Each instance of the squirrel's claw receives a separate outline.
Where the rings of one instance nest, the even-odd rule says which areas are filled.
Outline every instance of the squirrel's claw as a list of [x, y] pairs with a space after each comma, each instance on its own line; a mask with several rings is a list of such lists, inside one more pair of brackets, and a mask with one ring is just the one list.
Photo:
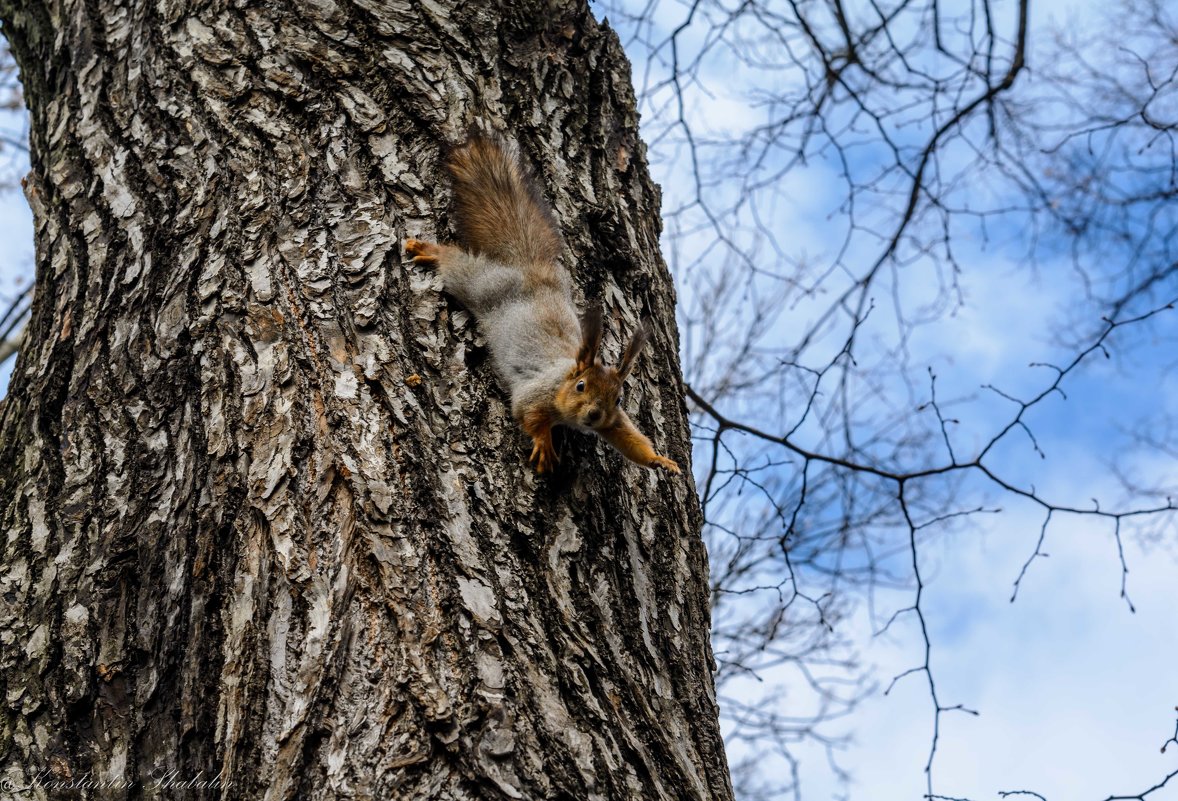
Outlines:
[[534, 441], [534, 446], [530, 458], [530, 462], [536, 467], [536, 472], [541, 474], [552, 470], [559, 459], [555, 451], [549, 443], [543, 443], [538, 439]]
[[655, 455], [651, 460], [649, 466], [653, 468], [660, 467], [673, 474], [680, 474], [681, 470], [676, 462], [663, 456]]
[[441, 248], [436, 244], [410, 238], [405, 243], [405, 251], [417, 264], [429, 264], [436, 263], [439, 259]]

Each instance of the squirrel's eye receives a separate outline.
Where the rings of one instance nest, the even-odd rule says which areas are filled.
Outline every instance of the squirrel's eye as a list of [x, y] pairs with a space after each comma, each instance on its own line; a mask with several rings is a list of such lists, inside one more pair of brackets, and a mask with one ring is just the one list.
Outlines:
[[585, 381], [581, 379], [576, 385], [576, 391], [580, 392], [584, 392], [585, 388]]
[[622, 404], [622, 398], [623, 397], [619, 396], [616, 401], [616, 406], [620, 408]]

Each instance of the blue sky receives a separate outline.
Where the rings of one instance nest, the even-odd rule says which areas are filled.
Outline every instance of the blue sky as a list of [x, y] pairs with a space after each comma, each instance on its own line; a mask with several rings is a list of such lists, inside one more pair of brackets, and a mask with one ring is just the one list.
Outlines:
[[[957, 508], [986, 503], [1003, 509], [963, 529], [937, 533], [920, 551], [934, 672], [942, 705], [963, 704], [980, 715], [945, 714], [935, 769], [935, 792], [959, 798], [994, 799], [1001, 790], [1030, 789], [1056, 801], [1141, 792], [1178, 767], [1178, 748], [1158, 751], [1174, 730], [1178, 690], [1178, 582], [1173, 580], [1178, 552], [1175, 522], [1124, 536], [1132, 614], [1120, 596], [1121, 571], [1111, 522], [1076, 516], [1054, 516], [1043, 548], [1051, 556], [1033, 562], [1012, 605], [1012, 584], [1035, 546], [1044, 517], [1041, 508], [967, 480]], [[1025, 268], [1030, 231], [1014, 216], [990, 226], [988, 243], [969, 225], [954, 230], [954, 249], [962, 266], [960, 302], [915, 331], [909, 344], [917, 391], [928, 389], [918, 373], [934, 366], [940, 398], [957, 398], [951, 435], [957, 454], [971, 454], [1009, 418], [1011, 403], [980, 387], [989, 383], [1023, 398], [1051, 381], [1051, 371], [1028, 362], [1066, 363], [1076, 350], [1058, 340], [1078, 320], [1098, 328], [1099, 314], [1064, 254], [1040, 249], [1035, 272]], [[1130, 448], [1125, 429], [1152, 426], [1178, 411], [1178, 379], [1171, 368], [1178, 321], [1173, 314], [1138, 329], [1118, 331], [1110, 341], [1111, 359], [1092, 358], [1064, 384], [1068, 399], [1053, 395], [1026, 417], [1046, 456], [1036, 456], [1027, 438], [1017, 430], [997, 447], [989, 464], [1023, 487], [1032, 485], [1055, 503], [1089, 507], [1096, 496], [1108, 509], [1125, 496], [1108, 466], [1112, 460], [1150, 484], [1176, 485], [1178, 471], [1172, 459]], [[877, 691], [851, 715], [823, 728], [826, 735], [852, 734], [854, 743], [838, 756], [851, 775], [850, 798], [884, 801], [922, 798], [934, 714], [923, 676], [909, 676], [886, 697]], [[618, 2], [599, 8], [626, 41], [640, 95], [653, 175], [664, 189], [664, 211], [688, 204], [694, 194], [686, 152], [668, 126], [678, 112], [660, 64], [649, 61], [649, 41], [659, 41], [688, 17], [691, 2], [653, 2], [653, 26], [636, 31], [624, 16], [648, 10], [645, 2]], [[813, 157], [778, 181], [772, 204], [760, 215], [794, 263], [824, 263], [844, 234], [836, 164]], [[752, 129], [768, 119], [768, 110], [749, 101], [753, 86], [789, 87], [797, 77], [788, 70], [752, 70], [719, 47], [685, 87], [685, 114], [699, 142]], [[923, 645], [911, 615], [880, 637], [874, 634], [892, 611], [912, 603], [910, 591], [883, 591], [876, 594], [874, 619], [863, 602], [840, 626], [883, 689], [891, 677], [922, 662]], [[909, 308], [934, 301], [943, 293], [936, 261], [920, 258], [904, 268], [898, 288], [886, 276], [875, 288], [865, 359], [880, 358], [895, 341], [894, 297]], [[677, 279], [681, 309], [693, 310], [713, 283], [701, 279], [732, 269], [710, 245], [706, 228], [663, 250]], [[803, 717], [815, 706], [814, 695], [790, 668], [779, 668], [724, 687], [722, 693], [754, 706], [780, 699], [783, 710]], [[1031, 22], [1031, 65], [1053, 19], [1078, 32], [1100, 26], [1103, 4], [1035, 2]], [[798, 745], [803, 800], [841, 799], [844, 792], [820, 748]], [[820, 302], [793, 298], [770, 334], [790, 343], [808, 328]], [[760, 398], [742, 405], [734, 400], [720, 409], [737, 418], [771, 427]], [[695, 54], [708, 26], [697, 25], [682, 31], [679, 56], [686, 62]], [[897, 376], [883, 385], [879, 402], [902, 407], [910, 400]], [[993, 183], [971, 182], [966, 173], [959, 192], [978, 202], [993, 195]], [[785, 760], [761, 752], [758, 764], [767, 779], [788, 769]], [[862, 238], [845, 261], [864, 265], [878, 250]], [[750, 492], [722, 511], [734, 517], [757, 500]], [[707, 199], [723, 209], [726, 187], [708, 188]], [[746, 745], [729, 741], [733, 762], [750, 753]], [[762, 248], [758, 266], [769, 269], [779, 259]], [[996, 3], [999, 23], [1009, 22], [1010, 3]], [[1178, 785], [1149, 797], [1178, 799]], [[871, 146], [861, 154], [857, 169], [870, 162]]]
[[[1131, 614], [1119, 596], [1121, 575], [1109, 523], [1062, 515], [1049, 527], [1045, 549], [1051, 557], [1034, 561], [1015, 604], [1009, 602], [1012, 583], [1034, 546], [1042, 521], [1042, 511], [1008, 496], [996, 499], [1003, 512], [929, 542], [921, 551], [935, 674], [943, 702], [978, 709], [980, 716], [946, 715], [936, 764], [937, 792], [952, 796], [992, 800], [1000, 790], [1031, 789], [1054, 801], [1073, 801], [1141, 791], [1178, 766], [1178, 747], [1160, 755], [1159, 747], [1173, 732], [1178, 693], [1178, 583], [1174, 579], [1178, 548], [1172, 523], [1160, 540], [1127, 535], [1128, 589], [1138, 612]], [[1005, 401], [978, 389], [988, 381], [1015, 392], [1042, 385], [1043, 369], [1027, 367], [1028, 360], [1060, 361], [1070, 352], [1052, 339], [1060, 321], [1083, 305], [1082, 292], [1062, 261], [1034, 274], [1020, 268], [1016, 249], [962, 242], [964, 306], [914, 334], [914, 363], [935, 365], [943, 394], [967, 399], [955, 411], [954, 443], [966, 453], [1006, 415]], [[1068, 401], [1055, 397], [1033, 414], [1033, 428], [1047, 457], [1041, 460], [1016, 436], [998, 452], [999, 463], [1007, 475], [1032, 483], [1055, 501], [1083, 504], [1095, 494], [1112, 501], [1120, 493], [1107, 468], [1110, 447], [1123, 448], [1122, 427], [1178, 411], [1178, 382], [1167, 363], [1175, 321], [1127, 335], [1111, 360], [1098, 359], [1068, 382]], [[853, 733], [853, 742], [838, 759], [853, 774], [849, 797], [871, 801], [908, 801], [921, 798], [933, 716], [922, 677], [905, 678], [887, 697], [875, 692], [849, 717], [833, 723], [830, 734]], [[816, 163], [787, 175], [769, 219], [793, 254], [817, 257], [827, 252], [839, 221], [829, 216], [837, 200], [826, 165]], [[874, 621], [863, 603], [841, 626], [883, 688], [893, 675], [920, 663], [921, 642], [910, 618], [878, 637], [879, 617], [912, 601], [907, 591], [880, 591]], [[31, 219], [19, 190], [0, 194], [0, 300], [12, 294], [32, 269]], [[740, 93], [740, 81], [711, 73], [710, 95], [698, 94], [690, 113], [714, 126], [736, 131], [760, 119]], [[800, 746], [804, 800], [839, 799], [844, 791], [818, 749]], [[799, 710], [813, 703], [793, 674], [769, 671], [757, 682], [724, 689], [756, 703], [769, 686], [779, 686]], [[686, 193], [682, 161], [656, 143], [651, 166], [670, 206]], [[1175, 464], [1151, 454], [1124, 452], [1128, 467], [1158, 482], [1178, 480]], [[905, 276], [904, 293], [934, 295], [935, 269], [919, 265]], [[804, 326], [807, 307], [801, 303], [782, 322], [775, 335], [788, 339]], [[694, 284], [678, 273], [681, 305], [690, 306]], [[1036, 5], [1038, 26], [1064, 6]], [[643, 50], [630, 47], [636, 77], [644, 74]], [[1150, 796], [1151, 801], [1178, 799], [1178, 786]], [[768, 774], [785, 766], [769, 755], [761, 763]], [[887, 316], [881, 311], [875, 335], [888, 337]], [[6, 386], [13, 361], [0, 365], [0, 387]], [[969, 483], [966, 497], [984, 497], [983, 488]], [[1006, 241], [1018, 246], [1019, 231], [1004, 230]], [[671, 21], [684, 7], [664, 4]], [[1086, 19], [1083, 5], [1070, 10]]]
[[[0, 249], [0, 309], [7, 310], [9, 302], [18, 294], [31, 279], [33, 266], [32, 222], [30, 208], [18, 188], [0, 189], [0, 241], [3, 245]], [[6, 387], [15, 361], [14, 356], [0, 365], [0, 387]]]
[[[31, 212], [19, 188], [19, 180], [28, 170], [27, 153], [11, 144], [25, 139], [26, 114], [0, 109], [0, 314], [7, 310], [12, 299], [32, 280], [33, 266], [33, 252]], [[0, 391], [7, 386], [15, 360], [13, 356], [0, 365]]]

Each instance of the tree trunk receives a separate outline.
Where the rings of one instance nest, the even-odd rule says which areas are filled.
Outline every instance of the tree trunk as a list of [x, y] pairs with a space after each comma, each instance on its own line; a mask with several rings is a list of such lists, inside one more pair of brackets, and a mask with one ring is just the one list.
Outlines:
[[658, 194], [646, 170], [627, 64], [614, 34], [578, 0], [491, 3], [310, 0], [289, 4], [0, 0], [5, 29], [20, 63], [31, 116], [32, 170], [25, 189], [34, 210], [37, 257], [36, 306], [0, 422], [0, 520], [4, 529], [0, 632], [4, 796], [40, 798], [730, 799], [712, 688], [706, 560], [691, 481], [633, 467], [594, 438], [567, 433], [557, 475], [537, 478], [473, 321], [400, 251], [405, 237], [452, 239], [442, 158], [476, 120], [508, 133], [535, 164], [567, 240], [564, 254], [582, 296], [605, 306], [610, 356], [644, 313], [653, 317], [653, 341], [630, 383], [627, 405], [658, 447], [686, 466], [690, 447], [680, 384], [671, 280], [658, 252]]

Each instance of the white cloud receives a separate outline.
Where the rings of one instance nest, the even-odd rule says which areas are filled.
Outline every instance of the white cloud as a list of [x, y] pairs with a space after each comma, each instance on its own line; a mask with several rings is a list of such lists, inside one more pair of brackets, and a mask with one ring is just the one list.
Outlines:
[[[1056, 801], [1096, 800], [1112, 793], [1140, 792], [1178, 766], [1178, 750], [1160, 755], [1159, 746], [1172, 734], [1178, 695], [1178, 582], [1174, 582], [1175, 562], [1168, 554], [1144, 552], [1134, 540], [1126, 539], [1130, 594], [1138, 610], [1133, 615], [1119, 596], [1120, 569], [1111, 524], [1087, 518], [1059, 517], [1049, 529], [1045, 549], [1051, 556], [1034, 562], [1014, 604], [1010, 603], [1011, 586], [1025, 558], [1032, 552], [1042, 518], [1027, 510], [986, 519], [984, 528], [925, 549], [931, 558], [924, 608], [933, 641], [932, 664], [942, 705], [962, 704], [981, 712], [977, 717], [955, 712], [944, 713], [934, 772], [936, 793], [989, 800], [1002, 790], [1029, 789]], [[843, 760], [856, 776], [851, 797], [883, 801], [911, 801], [924, 793], [923, 769], [931, 742], [933, 714], [924, 675], [903, 679], [889, 696], [877, 695], [863, 705], [850, 723], [857, 739]], [[885, 678], [921, 663], [923, 650], [911, 616], [888, 637], [865, 641], [865, 655]], [[813, 753], [804, 772], [806, 800], [834, 798], [837, 786]]]

